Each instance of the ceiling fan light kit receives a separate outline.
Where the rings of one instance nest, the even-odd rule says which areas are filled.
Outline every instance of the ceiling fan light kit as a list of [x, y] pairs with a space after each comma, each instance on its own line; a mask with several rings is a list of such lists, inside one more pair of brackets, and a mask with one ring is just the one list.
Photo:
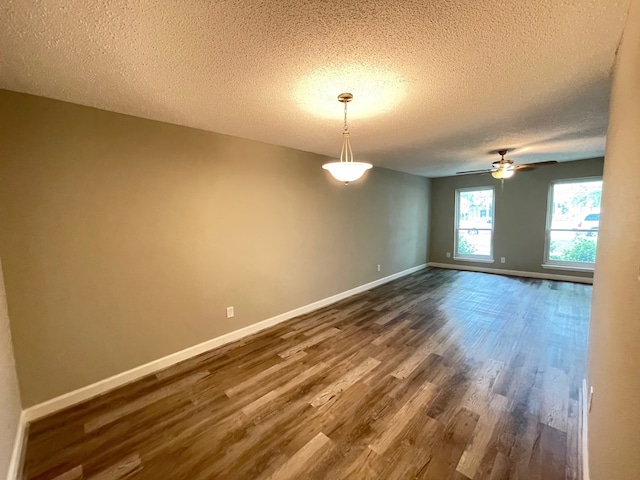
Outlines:
[[510, 178], [514, 175], [515, 171], [513, 166], [513, 162], [510, 160], [506, 160], [506, 163], [495, 162], [493, 168], [496, 169], [490, 172], [492, 176], [497, 179], [506, 179]]
[[499, 170], [492, 172], [491, 173], [492, 176], [497, 179], [506, 179], [510, 178], [514, 175], [515, 171], [514, 170], [504, 169], [499, 169]]
[[555, 161], [549, 161], [525, 164], [514, 165], [513, 161], [509, 159], [505, 159], [504, 157], [509, 150], [507, 149], [502, 149], [491, 153], [497, 153], [501, 156], [500, 160], [492, 163], [492, 169], [456, 172], [457, 175], [491, 173], [492, 177], [501, 180], [507, 179], [513, 177], [513, 176], [517, 170], [531, 170], [537, 167], [542, 166], [556, 164], [559, 162]]
[[347, 122], [347, 105], [353, 98], [352, 93], [343, 93], [338, 96], [338, 101], [344, 104], [344, 113], [343, 142], [342, 148], [340, 156], [340, 161], [324, 164], [322, 168], [329, 171], [334, 178], [345, 183], [346, 186], [351, 182], [358, 180], [368, 170], [372, 168], [372, 164], [361, 162], [353, 162], [353, 154], [350, 142], [350, 134]]
[[502, 156], [500, 160], [492, 164], [492, 169], [491, 174], [494, 178], [502, 180], [510, 178], [514, 175], [515, 171], [512, 160], [506, 159], [505, 160], [504, 155], [509, 151], [505, 149], [497, 152]]

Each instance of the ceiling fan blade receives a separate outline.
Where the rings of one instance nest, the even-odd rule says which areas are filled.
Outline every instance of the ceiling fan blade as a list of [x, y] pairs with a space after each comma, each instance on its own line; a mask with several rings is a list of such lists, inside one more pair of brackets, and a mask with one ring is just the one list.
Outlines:
[[464, 171], [460, 172], [456, 172], [456, 175], [478, 174], [486, 173], [490, 173], [495, 170], [489, 169], [484, 169], [484, 170]]
[[543, 161], [545, 162], [541, 162], [525, 164], [514, 165], [513, 168], [516, 170], [530, 170], [540, 166], [545, 166], [559, 163], [556, 161]]

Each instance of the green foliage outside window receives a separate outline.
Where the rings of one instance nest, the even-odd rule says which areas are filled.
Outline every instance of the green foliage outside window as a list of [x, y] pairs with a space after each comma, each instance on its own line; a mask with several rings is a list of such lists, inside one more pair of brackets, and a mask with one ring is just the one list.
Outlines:
[[552, 254], [551, 259], [564, 261], [575, 262], [595, 263], [596, 255], [596, 242], [585, 238], [576, 238], [571, 247], [558, 253], [557, 251], [556, 242], [551, 242], [551, 250]]
[[461, 254], [474, 254], [476, 250], [475, 248], [464, 236], [460, 235], [458, 238], [458, 253]]

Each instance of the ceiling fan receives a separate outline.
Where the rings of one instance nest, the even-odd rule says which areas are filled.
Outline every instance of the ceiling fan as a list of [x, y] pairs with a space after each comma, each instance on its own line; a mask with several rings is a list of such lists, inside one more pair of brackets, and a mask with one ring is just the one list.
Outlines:
[[537, 167], [546, 165], [557, 164], [557, 161], [547, 161], [534, 163], [514, 165], [513, 161], [509, 159], [505, 159], [504, 157], [509, 151], [509, 149], [503, 149], [495, 151], [501, 156], [501, 159], [492, 163], [492, 168], [490, 169], [468, 171], [456, 172], [457, 175], [489, 173], [495, 178], [503, 180], [512, 177], [517, 170], [531, 170]]

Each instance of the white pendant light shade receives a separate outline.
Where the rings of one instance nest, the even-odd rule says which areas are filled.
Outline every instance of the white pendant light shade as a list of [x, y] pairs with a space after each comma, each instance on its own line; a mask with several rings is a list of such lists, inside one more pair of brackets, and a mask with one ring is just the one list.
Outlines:
[[343, 93], [338, 96], [338, 100], [344, 104], [344, 117], [343, 144], [340, 156], [340, 161], [328, 163], [323, 165], [323, 169], [329, 171], [334, 178], [347, 184], [360, 178], [367, 170], [372, 168], [372, 164], [353, 161], [353, 154], [350, 142], [350, 134], [347, 123], [347, 103], [353, 99], [353, 95], [349, 93]]
[[338, 162], [332, 162], [323, 165], [323, 169], [328, 170], [335, 179], [346, 183], [355, 181], [362, 177], [366, 170], [372, 168], [372, 165], [368, 163], [356, 162], [346, 162], [340, 161]]

